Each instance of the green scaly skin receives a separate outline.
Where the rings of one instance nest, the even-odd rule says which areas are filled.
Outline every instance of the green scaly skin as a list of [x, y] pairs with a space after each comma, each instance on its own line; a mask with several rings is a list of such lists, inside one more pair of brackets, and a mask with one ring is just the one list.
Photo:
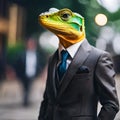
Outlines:
[[85, 36], [85, 34], [84, 19], [81, 15], [77, 13], [72, 12], [70, 9], [65, 8], [60, 10], [53, 8], [52, 8], [48, 11], [50, 12], [46, 12], [39, 15], [39, 21], [41, 25], [49, 30], [58, 36], [59, 39], [61, 44], [66, 48], [74, 44], [83, 40], [84, 40]]

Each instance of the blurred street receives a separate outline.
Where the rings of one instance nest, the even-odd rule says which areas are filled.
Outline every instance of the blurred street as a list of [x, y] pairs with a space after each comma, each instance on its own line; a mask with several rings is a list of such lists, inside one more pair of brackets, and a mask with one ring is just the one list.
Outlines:
[[19, 82], [15, 80], [13, 81], [5, 81], [1, 87], [0, 94], [0, 120], [37, 120], [40, 104], [41, 99], [42, 101], [42, 94], [44, 90], [44, 85], [45, 85], [43, 80], [38, 79], [38, 80], [35, 81], [32, 87], [30, 97], [30, 105], [26, 107], [22, 105], [22, 91], [21, 86]]
[[[30, 97], [31, 105], [27, 107], [23, 107], [22, 104], [22, 92], [20, 83], [16, 80], [10, 81], [11, 80], [4, 81], [4, 82], [0, 88], [0, 120], [37, 120], [39, 110], [40, 102], [42, 99], [42, 95], [44, 90], [45, 84], [45, 80], [37, 79], [34, 83], [32, 89]], [[119, 75], [117, 76], [116, 77], [116, 84], [118, 92], [119, 99], [120, 97], [120, 75]], [[120, 112], [119, 112], [116, 117], [115, 120], [120, 120]]]

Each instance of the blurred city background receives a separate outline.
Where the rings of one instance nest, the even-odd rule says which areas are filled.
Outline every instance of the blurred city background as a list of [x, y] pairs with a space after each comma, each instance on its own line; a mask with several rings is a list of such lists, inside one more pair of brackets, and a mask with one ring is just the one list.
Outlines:
[[[114, 65], [116, 73], [117, 73], [116, 78], [116, 86], [118, 91], [118, 95], [120, 99], [120, 0], [53, 0], [8, 0], [0, 0], [0, 120], [37, 120], [37, 118], [46, 80], [46, 74], [47, 62], [50, 55], [57, 49], [58, 45], [58, 39], [55, 35], [41, 27], [39, 24], [38, 19], [39, 14], [48, 10], [53, 7], [60, 9], [63, 8], [69, 8], [73, 11], [80, 13], [85, 19], [86, 35], [88, 40], [90, 44], [100, 49], [106, 50], [106, 51], [110, 52], [113, 58]], [[30, 49], [29, 56], [33, 56], [34, 59], [29, 60], [28, 66], [30, 64], [37, 67], [34, 71], [30, 71], [29, 67], [27, 71], [31, 72], [28, 77], [20, 75], [20, 71], [24, 71], [25, 67], [22, 63], [24, 63], [25, 51], [29, 51], [27, 48], [31, 48]], [[118, 113], [115, 120], [120, 120], [120, 113]], [[25, 78], [26, 81], [30, 81], [29, 83], [23, 82]], [[34, 65], [33, 61], [37, 61]], [[28, 42], [29, 40], [35, 42]], [[35, 55], [33, 54], [35, 51]]]

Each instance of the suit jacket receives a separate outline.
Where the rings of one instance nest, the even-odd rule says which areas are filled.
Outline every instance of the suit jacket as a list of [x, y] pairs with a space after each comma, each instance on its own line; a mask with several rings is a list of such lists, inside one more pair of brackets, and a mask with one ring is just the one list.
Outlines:
[[[115, 74], [113, 67], [113, 66], [110, 55], [107, 52], [99, 50], [89, 45], [89, 44], [86, 39], [84, 41], [78, 50], [76, 54], [68, 68], [60, 84], [58, 89], [56, 89], [55, 81], [58, 79], [55, 77], [56, 71], [56, 67], [58, 60], [58, 51], [51, 57], [49, 62], [48, 69], [48, 74], [44, 96], [44, 98], [41, 104], [38, 120], [114, 120], [114, 118], [119, 108], [118, 99], [115, 86], [115, 82], [114, 78]], [[102, 106], [101, 110], [97, 116], [97, 106], [99, 100]]]

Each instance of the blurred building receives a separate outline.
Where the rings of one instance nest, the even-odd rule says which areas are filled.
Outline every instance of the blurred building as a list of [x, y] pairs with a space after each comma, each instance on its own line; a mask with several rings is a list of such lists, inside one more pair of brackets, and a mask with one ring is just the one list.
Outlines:
[[7, 70], [6, 64], [7, 62], [7, 47], [10, 45], [14, 46], [18, 40], [22, 39], [24, 35], [25, 25], [24, 26], [25, 20], [25, 11], [23, 7], [19, 6], [19, 5], [14, 3], [9, 0], [0, 0], [0, 57], [3, 62], [4, 60], [4, 65], [3, 65], [6, 70], [2, 73], [5, 74], [6, 74]]
[[0, 0], [0, 49], [2, 52], [3, 53], [4, 53], [6, 45], [9, 44], [15, 44], [16, 42], [16, 40], [21, 39], [23, 36], [24, 31], [22, 30], [26, 29], [22, 27], [24, 27], [25, 19], [25, 13], [24, 9], [20, 6], [16, 4], [14, 4], [8, 0]]

